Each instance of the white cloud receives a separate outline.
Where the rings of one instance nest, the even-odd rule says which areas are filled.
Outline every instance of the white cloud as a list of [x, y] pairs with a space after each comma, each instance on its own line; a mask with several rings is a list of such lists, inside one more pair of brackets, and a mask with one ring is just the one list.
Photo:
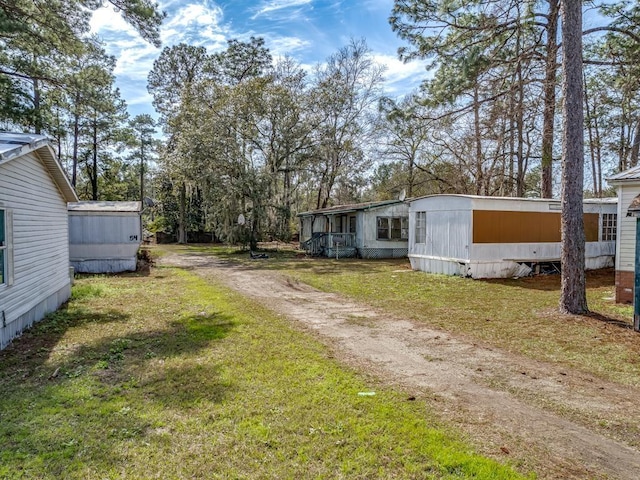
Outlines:
[[200, 39], [198, 43], [209, 43], [206, 41], [211, 41], [217, 46], [225, 37], [225, 32], [226, 28], [222, 25], [223, 11], [219, 6], [208, 7], [205, 4], [186, 4], [180, 8], [171, 15], [163, 24], [161, 31], [161, 38], [164, 44], [172, 45], [196, 36]]
[[138, 35], [134, 28], [125, 21], [120, 14], [112, 6], [105, 6], [95, 10], [95, 11], [90, 22], [91, 32], [100, 34], [101, 35], [106, 32], [109, 33], [116, 33], [136, 36]]
[[[241, 8], [236, 0], [229, 0], [225, 3], [217, 0], [160, 0], [160, 8], [169, 13], [160, 30], [162, 47], [171, 46], [182, 42], [205, 47], [211, 52], [224, 49], [229, 38], [247, 39], [251, 35], [264, 37], [268, 47], [275, 58], [289, 55], [297, 59], [305, 70], [311, 71], [317, 62], [332, 53], [340, 42], [344, 44], [349, 40], [346, 35], [358, 26], [358, 19], [365, 21], [363, 13], [357, 13], [348, 29], [335, 20], [343, 17], [336, 12], [350, 3], [334, 0], [315, 10], [313, 0], [264, 0], [248, 2]], [[144, 41], [134, 29], [111, 6], [96, 10], [91, 20], [91, 31], [103, 39], [108, 53], [116, 57], [117, 83], [134, 114], [147, 104], [150, 110], [151, 99], [146, 90], [147, 76], [161, 50]], [[376, 61], [387, 66], [385, 88], [387, 94], [397, 96], [417, 87], [428, 75], [424, 68], [424, 63], [416, 61], [406, 64], [397, 59], [393, 51], [399, 41], [387, 31], [372, 23], [368, 27], [368, 38]], [[383, 11], [383, 21], [392, 6], [392, 0], [363, 0], [356, 3], [359, 9]], [[331, 25], [318, 20], [333, 18]]]
[[295, 7], [299, 7], [311, 4], [313, 0], [269, 0], [264, 2], [256, 8], [256, 13], [250, 18], [253, 20], [262, 15], [268, 14], [282, 10], [291, 8]]
[[266, 36], [266, 44], [273, 56], [287, 56], [285, 55], [293, 56], [294, 52], [307, 48], [312, 44], [308, 41], [297, 37], [272, 37]]
[[416, 88], [427, 78], [431, 75], [425, 70], [426, 62], [420, 61], [412, 61], [408, 63], [404, 63], [395, 56], [386, 54], [377, 53], [373, 52], [373, 57], [376, 62], [386, 67], [385, 75], [385, 92], [391, 95], [404, 93]]
[[132, 95], [127, 102], [128, 106], [141, 105], [151, 105], [153, 99], [152, 95], [145, 91], [141, 92], [135, 91], [137, 92], [131, 92]]
[[[115, 56], [117, 60], [115, 74], [119, 76], [125, 75], [132, 80], [145, 80], [160, 50], [142, 39], [133, 27], [123, 20], [120, 14], [110, 7], [104, 7], [95, 11], [91, 20], [91, 32], [96, 34], [104, 40], [108, 53]], [[198, 45], [202, 45], [212, 50], [221, 49], [226, 43], [227, 29], [222, 23], [223, 12], [219, 6], [209, 7], [203, 4], [175, 2], [167, 2], [161, 7], [166, 8], [175, 4], [179, 5], [178, 9], [171, 12], [161, 26], [160, 35], [163, 46], [170, 46], [182, 42]]]

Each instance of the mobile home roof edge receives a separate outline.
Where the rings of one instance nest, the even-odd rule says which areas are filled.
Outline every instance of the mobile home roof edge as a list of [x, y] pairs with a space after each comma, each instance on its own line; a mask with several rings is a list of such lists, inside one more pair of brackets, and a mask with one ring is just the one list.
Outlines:
[[[541, 198], [519, 197], [481, 196], [483, 195], [459, 194], [434, 194], [411, 198], [406, 201], [410, 203], [414, 201], [428, 198], [447, 197], [467, 198], [470, 199], [500, 201], [517, 201], [536, 202], [543, 203], [547, 202], [554, 203], [561, 203], [561, 199], [555, 198]], [[603, 198], [587, 198], [583, 199], [583, 203], [617, 203], [617, 197], [607, 197]]]
[[51, 145], [50, 139], [43, 135], [12, 133], [0, 132], [0, 165], [16, 159], [29, 153], [33, 152], [43, 163], [49, 172], [63, 197], [67, 202], [78, 201], [77, 195], [67, 176], [58, 160], [54, 151]]
[[142, 203], [138, 201], [82, 201], [78, 202], [71, 202], [67, 204], [68, 211], [73, 212], [132, 212], [139, 213], [142, 209]]
[[639, 165], [613, 175], [606, 178], [607, 182], [613, 184], [617, 184], [629, 182], [635, 182], [640, 181], [640, 165]]
[[298, 213], [298, 217], [322, 214], [333, 214], [367, 210], [389, 205], [403, 203], [408, 203], [409, 200], [402, 201], [398, 199], [390, 200], [374, 202], [368, 202], [355, 204], [339, 205], [322, 209], [315, 210]]

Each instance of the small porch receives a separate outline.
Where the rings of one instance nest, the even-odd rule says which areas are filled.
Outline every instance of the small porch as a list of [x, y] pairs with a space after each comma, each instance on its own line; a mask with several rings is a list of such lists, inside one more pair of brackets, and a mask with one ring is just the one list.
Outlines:
[[330, 233], [314, 232], [311, 238], [306, 241], [301, 243], [301, 247], [304, 251], [313, 256], [319, 256], [341, 258], [349, 258], [356, 257], [357, 253], [356, 244], [356, 233]]

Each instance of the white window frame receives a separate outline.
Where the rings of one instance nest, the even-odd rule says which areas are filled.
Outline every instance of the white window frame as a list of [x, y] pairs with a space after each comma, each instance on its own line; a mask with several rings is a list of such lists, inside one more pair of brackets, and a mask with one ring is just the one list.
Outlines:
[[12, 241], [13, 225], [13, 218], [12, 211], [4, 207], [0, 206], [0, 215], [2, 215], [4, 219], [4, 242], [0, 246], [0, 250], [3, 254], [1, 259], [2, 263], [2, 271], [3, 275], [0, 284], [0, 288], [10, 286], [14, 283], [13, 270], [13, 245]]
[[7, 250], [8, 242], [6, 232], [6, 216], [5, 209], [0, 207], [0, 286], [4, 286], [7, 282], [7, 258], [8, 254]]
[[[378, 216], [376, 219], [376, 240], [388, 240], [390, 235], [390, 221], [389, 217]], [[386, 230], [386, 237], [381, 237], [380, 232], [382, 230]], [[386, 227], [381, 226], [382, 222], [386, 223]]]
[[414, 239], [416, 244], [426, 244], [426, 211], [419, 211], [415, 213], [415, 237]]
[[600, 231], [601, 241], [616, 241], [617, 237], [617, 213], [603, 213], [601, 217], [602, 221], [601, 227]]
[[[402, 216], [376, 216], [376, 239], [384, 241], [386, 240], [393, 241], [397, 241], [408, 240], [408, 217]], [[392, 237], [392, 233], [394, 220], [396, 221], [400, 221], [400, 238]], [[379, 235], [381, 227], [379, 226], [381, 221], [386, 221], [386, 228], [384, 228], [387, 232], [387, 237], [382, 237]]]

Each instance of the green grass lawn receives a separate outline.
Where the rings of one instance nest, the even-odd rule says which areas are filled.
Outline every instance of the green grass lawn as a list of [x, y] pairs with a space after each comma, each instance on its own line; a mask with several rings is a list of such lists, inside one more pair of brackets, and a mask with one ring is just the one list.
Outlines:
[[464, 335], [493, 346], [541, 360], [562, 364], [624, 384], [640, 385], [640, 334], [631, 330], [632, 306], [615, 304], [613, 270], [588, 272], [588, 301], [592, 314], [588, 316], [559, 315], [560, 275], [554, 275], [498, 280], [477, 280], [412, 271], [407, 260], [314, 259], [297, 257], [290, 251], [270, 252], [270, 259], [263, 261], [250, 261], [247, 254], [228, 247], [193, 246], [183, 247], [171, 246], [179, 251], [215, 254], [229, 260], [274, 270], [325, 291], [337, 292], [401, 317], [408, 318], [457, 334]]
[[[339, 365], [324, 346], [271, 312], [221, 286], [209, 284], [188, 272], [160, 267], [147, 276], [86, 277], [77, 281], [69, 305], [31, 329], [0, 355], [0, 478], [103, 479], [109, 478], [338, 479], [478, 478], [489, 479], [522, 478], [512, 468], [477, 455], [431, 416], [428, 399], [409, 399], [405, 394], [380, 385]], [[334, 288], [352, 283], [338, 274]], [[373, 275], [390, 276], [385, 266]], [[373, 296], [375, 277], [366, 281]], [[322, 275], [308, 271], [308, 280]], [[358, 395], [373, 390], [374, 396]]]

